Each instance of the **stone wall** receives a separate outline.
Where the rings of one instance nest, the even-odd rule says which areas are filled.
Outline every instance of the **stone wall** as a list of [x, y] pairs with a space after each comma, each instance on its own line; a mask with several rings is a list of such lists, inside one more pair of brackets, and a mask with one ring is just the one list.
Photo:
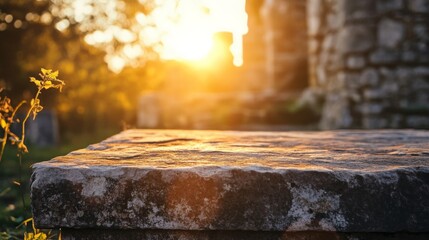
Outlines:
[[429, 0], [308, 0], [308, 23], [310, 66], [310, 80], [313, 87], [322, 89], [326, 95], [325, 105], [321, 124], [322, 128], [352, 128], [356, 127], [371, 128], [429, 128]]

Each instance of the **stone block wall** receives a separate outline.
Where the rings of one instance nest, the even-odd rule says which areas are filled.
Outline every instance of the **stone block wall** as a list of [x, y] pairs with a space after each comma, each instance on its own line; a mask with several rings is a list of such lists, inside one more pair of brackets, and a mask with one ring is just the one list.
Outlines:
[[313, 87], [322, 89], [326, 96], [321, 123], [322, 128], [401, 128], [405, 127], [416, 128], [429, 128], [429, 0], [307, 0], [307, 11], [310, 63], [310, 82]]

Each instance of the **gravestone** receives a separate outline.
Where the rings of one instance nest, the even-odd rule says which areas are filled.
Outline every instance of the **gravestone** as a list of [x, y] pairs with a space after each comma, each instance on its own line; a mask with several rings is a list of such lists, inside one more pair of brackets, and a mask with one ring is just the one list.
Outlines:
[[138, 127], [143, 128], [153, 128], [160, 127], [162, 123], [161, 122], [161, 107], [160, 100], [161, 94], [157, 93], [147, 93], [139, 97], [138, 107], [137, 118], [137, 123]]
[[52, 146], [58, 143], [59, 139], [59, 133], [58, 120], [55, 111], [51, 110], [45, 110], [37, 114], [36, 119], [28, 119], [28, 126], [27, 135], [30, 142], [35, 145], [40, 146]]
[[[56, 145], [59, 141], [59, 132], [58, 119], [55, 111], [47, 109], [38, 113], [36, 118], [33, 120], [31, 115], [29, 118], [26, 125], [26, 138], [30, 144], [42, 147], [51, 146]], [[16, 118], [21, 121], [12, 124], [11, 129], [17, 136], [22, 136], [22, 122], [25, 117], [25, 113], [18, 113]]]

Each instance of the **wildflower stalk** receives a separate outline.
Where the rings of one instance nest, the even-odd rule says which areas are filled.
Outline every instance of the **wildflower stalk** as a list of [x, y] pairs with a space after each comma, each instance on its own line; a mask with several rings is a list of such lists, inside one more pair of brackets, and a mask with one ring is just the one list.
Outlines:
[[[35, 105], [32, 100], [32, 102], [30, 108], [27, 112], [25, 117], [23, 121], [22, 122], [22, 135], [18, 148], [19, 149], [21, 153], [27, 153], [28, 151], [28, 150], [24, 142], [25, 142], [25, 138], [26, 134], [25, 133], [25, 129], [26, 123], [29, 117], [34, 110], [35, 106]], [[39, 99], [39, 96], [41, 92], [41, 90], [39, 87], [38, 90], [36, 94], [34, 99]]]
[[[39, 75], [42, 79], [37, 79], [33, 77], [30, 77], [30, 82], [33, 82], [37, 87], [37, 91], [33, 99], [31, 100], [30, 105], [21, 124], [21, 135], [20, 137], [11, 131], [10, 127], [14, 122], [19, 122], [19, 119], [15, 119], [16, 113], [27, 101], [22, 101], [14, 108], [10, 103], [11, 101], [8, 97], [0, 98], [0, 127], [4, 130], [4, 134], [1, 139], [0, 160], [1, 161], [8, 140], [13, 144], [17, 144], [17, 155], [19, 162], [19, 182], [14, 182], [19, 186], [21, 194], [21, 199], [24, 209], [27, 207], [25, 202], [23, 188], [21, 184], [22, 180], [22, 160], [23, 154], [28, 153], [28, 149], [25, 143], [26, 131], [26, 124], [31, 114], [34, 120], [39, 112], [43, 110], [42, 106], [39, 98], [43, 90], [53, 88], [58, 89], [60, 92], [65, 84], [64, 81], [58, 79], [58, 71], [54, 71], [42, 68]], [[22, 223], [26, 226], [28, 222], [32, 221], [33, 232], [24, 232], [24, 240], [47, 239], [52, 235], [49, 231], [47, 234], [35, 228], [33, 219], [29, 218]]]

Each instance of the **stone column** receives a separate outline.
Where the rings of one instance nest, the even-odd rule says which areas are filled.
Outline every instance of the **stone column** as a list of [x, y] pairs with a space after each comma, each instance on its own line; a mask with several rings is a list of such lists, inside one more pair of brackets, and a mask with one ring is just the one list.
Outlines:
[[306, 2], [301, 0], [248, 0], [246, 3], [246, 9], [248, 16], [248, 24], [249, 30], [248, 34], [244, 36], [244, 67], [249, 66], [250, 80], [256, 80], [259, 92], [270, 95], [284, 92], [301, 90], [308, 85], [308, 64], [306, 22]]
[[255, 92], [259, 92], [261, 88], [263, 88], [266, 79], [267, 79], [265, 67], [266, 55], [264, 39], [264, 29], [262, 19], [260, 12], [261, 7], [265, 0], [246, 0], [246, 11], [248, 18], [248, 32], [243, 37], [243, 65], [246, 82], [251, 90]]
[[308, 84], [308, 64], [306, 22], [306, 2], [299, 0], [265, 0], [262, 10], [265, 32], [265, 48], [267, 52], [266, 66], [268, 78], [267, 81], [272, 91], [276, 93], [295, 91], [304, 89]]
[[429, 0], [308, 0], [308, 24], [310, 63], [310, 77], [312, 86], [323, 89], [326, 94], [326, 99], [321, 124], [322, 128], [352, 128], [356, 127], [371, 128], [399, 128], [403, 127], [420, 128], [429, 128]]

